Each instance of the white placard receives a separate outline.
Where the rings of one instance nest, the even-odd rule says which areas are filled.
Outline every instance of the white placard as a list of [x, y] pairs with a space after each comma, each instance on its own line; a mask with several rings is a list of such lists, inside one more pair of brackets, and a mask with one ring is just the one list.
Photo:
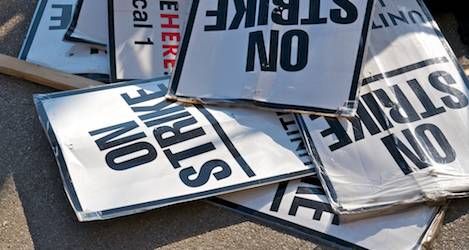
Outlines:
[[92, 48], [84, 44], [77, 44], [63, 41], [63, 38], [71, 21], [76, 0], [40, 0], [37, 4], [37, 8], [26, 38], [19, 56], [20, 59], [36, 64], [73, 74], [80, 74], [100, 80], [107, 80], [109, 77], [108, 57], [105, 51]]
[[131, 1], [119, 0], [109, 0], [109, 47], [110, 53], [111, 75], [113, 80], [136, 79], [148, 79], [161, 76], [170, 75], [176, 65], [176, 58], [188, 14], [190, 4], [190, 0], [135, 0]]
[[184, 101], [207, 103], [225, 103], [243, 105], [251, 105], [283, 111], [313, 112], [328, 115], [352, 115], [356, 109], [359, 83], [359, 75], [371, 16], [373, 0], [281, 1], [255, 0], [251, 1], [237, 0], [214, 0], [206, 1], [194, 0], [193, 3], [179, 58], [170, 89], [170, 97]]
[[62, 173], [66, 189], [79, 220], [85, 221], [111, 218], [144, 211], [155, 208], [208, 197], [309, 175], [314, 172], [311, 160], [307, 153], [298, 130], [291, 131], [287, 124], [294, 123], [293, 117], [285, 118], [283, 114], [236, 109], [205, 108], [201, 106], [185, 106], [165, 100], [169, 78], [151, 81], [122, 83], [87, 89], [35, 96], [36, 104], [41, 122], [48, 135]]
[[420, 249], [421, 245], [425, 241], [431, 226], [437, 224], [443, 218], [437, 215], [441, 210], [424, 206], [410, 209], [405, 212], [347, 223], [340, 222], [339, 216], [335, 215], [319, 182], [315, 177], [308, 177], [301, 180], [296, 180], [233, 193], [221, 196], [213, 200], [216, 203], [242, 213], [262, 220], [270, 224], [283, 227], [313, 239], [313, 241], [339, 248], [356, 249]]
[[99, 48], [106, 48], [108, 41], [108, 19], [107, 0], [77, 0], [75, 11], [72, 20], [64, 37], [65, 40], [73, 42], [77, 42], [89, 44], [92, 46], [96, 46]]
[[326, 119], [314, 116], [304, 116], [300, 117], [310, 151], [314, 155], [319, 166], [319, 173], [335, 210], [344, 215], [350, 215], [401, 206], [406, 204], [427, 201], [437, 201], [468, 195], [469, 187], [469, 137], [468, 120], [469, 114], [468, 81], [439, 29], [421, 0], [383, 0], [376, 3], [373, 29], [370, 34], [369, 56], [364, 66], [360, 102], [356, 118], [349, 120]]

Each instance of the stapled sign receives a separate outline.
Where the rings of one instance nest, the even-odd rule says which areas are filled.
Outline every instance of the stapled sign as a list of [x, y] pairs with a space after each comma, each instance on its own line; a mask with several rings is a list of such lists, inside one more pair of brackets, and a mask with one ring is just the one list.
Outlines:
[[469, 191], [469, 146], [467, 125], [469, 110], [469, 82], [448, 45], [425, 6], [422, 0], [383, 0], [376, 3], [375, 14], [368, 48], [369, 52], [362, 71], [363, 83], [357, 117], [350, 119], [328, 119], [316, 116], [298, 116], [310, 152], [315, 158], [318, 165], [318, 172], [335, 211], [345, 216], [354, 216], [367, 212], [376, 212], [386, 209], [397, 209], [409, 204], [427, 201], [441, 201], [450, 198], [467, 196]]
[[226, 103], [238, 105], [250, 105], [284, 111], [313, 112], [328, 115], [351, 115], [355, 112], [359, 85], [359, 75], [371, 16], [373, 0], [283, 1], [256, 0], [248, 1], [239, 0], [231, 1], [226, 0], [206, 1], [194, 0], [170, 89], [169, 98], [190, 102], [203, 103]]
[[140, 212], [159, 207], [208, 197], [309, 175], [314, 171], [311, 161], [298, 157], [296, 150], [302, 139], [298, 131], [292, 135], [285, 130], [281, 121], [275, 113], [260, 112], [238, 109], [217, 109], [198, 106], [188, 106], [166, 101], [165, 97], [169, 78], [151, 81], [123, 83], [88, 89], [36, 96], [35, 100], [40, 119], [54, 150], [70, 200], [79, 220], [85, 221], [111, 218]]

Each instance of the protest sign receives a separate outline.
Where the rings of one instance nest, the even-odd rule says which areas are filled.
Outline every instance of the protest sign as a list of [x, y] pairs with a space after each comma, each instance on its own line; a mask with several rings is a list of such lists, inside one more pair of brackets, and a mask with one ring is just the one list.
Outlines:
[[455, 197], [467, 196], [469, 189], [469, 145], [468, 112], [468, 81], [450, 48], [421, 0], [381, 0], [376, 3], [373, 28], [370, 34], [369, 52], [362, 71], [363, 83], [360, 101], [356, 117], [351, 119], [327, 119], [316, 116], [299, 116], [299, 122], [302, 127], [310, 152], [316, 159], [319, 175], [325, 187], [333, 208], [344, 216], [402, 207], [402, 205], [426, 201], [439, 201]]
[[108, 57], [106, 52], [83, 44], [76, 44], [64, 41], [63, 38], [71, 21], [72, 15], [76, 0], [40, 0], [37, 4], [37, 8], [19, 56], [20, 59], [25, 60], [31, 63], [41, 65], [61, 71], [74, 74], [78, 74], [99, 80], [108, 80], [109, 76]]
[[107, 0], [77, 0], [76, 7], [70, 24], [64, 38], [66, 41], [85, 43], [93, 46], [102, 47], [106, 47], [108, 43], [108, 19], [106, 14], [108, 13], [107, 8]]
[[283, 114], [236, 109], [205, 108], [201, 106], [186, 106], [165, 100], [169, 78], [158, 80], [122, 83], [87, 89], [35, 96], [35, 101], [40, 119], [56, 155], [67, 193], [79, 220], [84, 221], [113, 218], [173, 204], [208, 197], [309, 175], [314, 171], [310, 156], [306, 152], [299, 130], [291, 131], [289, 125], [295, 121], [290, 117], [287, 121]]
[[362, 1], [354, 0], [303, 1], [235, 0], [202, 1], [194, 0], [192, 7], [174, 76], [171, 84], [169, 97], [183, 101], [203, 103], [225, 103], [241, 105], [251, 105], [285, 111], [314, 112], [329, 115], [352, 115], [356, 109], [359, 83], [359, 75], [369, 26], [373, 0]]
[[307, 177], [300, 180], [296, 180], [223, 195], [213, 199], [215, 203], [261, 220], [275, 226], [279, 226], [291, 231], [299, 233], [316, 242], [322, 243], [333, 247], [355, 249], [419, 249], [429, 238], [434, 232], [443, 218], [440, 214], [445, 210], [424, 206], [410, 209], [401, 213], [367, 219], [349, 223], [341, 223], [338, 216], [334, 214], [317, 177]]
[[113, 0], [109, 0], [108, 4], [109, 8], [109, 47], [110, 53], [111, 75], [113, 80], [136, 79], [146, 79], [163, 76], [171, 74], [176, 64], [176, 57], [186, 21], [190, 4], [190, 0], [157, 0], [153, 1], [145, 0], [135, 0], [129, 1]]

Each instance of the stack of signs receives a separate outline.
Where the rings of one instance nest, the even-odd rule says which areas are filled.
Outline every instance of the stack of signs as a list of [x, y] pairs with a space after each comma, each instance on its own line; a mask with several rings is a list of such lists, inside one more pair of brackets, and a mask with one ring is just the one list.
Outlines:
[[[87, 89], [35, 96], [35, 101], [41, 122], [53, 147], [69, 199], [80, 221], [104, 220], [183, 202], [211, 197], [212, 202], [340, 247], [361, 248], [420, 248], [442, 220], [442, 209], [421, 205], [389, 215], [369, 218], [371, 212], [408, 203], [466, 195], [469, 183], [466, 179], [464, 151], [469, 145], [458, 138], [454, 131], [458, 124], [464, 129], [468, 103], [466, 80], [421, 0], [367, 0], [291, 1], [245, 0], [192, 1], [184, 0], [130, 1], [40, 0], [20, 57], [25, 60], [64, 71], [112, 81], [130, 79], [140, 80]], [[282, 111], [277, 113], [250, 109], [202, 106], [204, 102], [255, 106]], [[361, 220], [345, 223], [341, 217], [361, 214]], [[350, 118], [325, 118], [317, 115], [335, 116], [344, 114]], [[164, 97], [197, 103], [193, 104], [177, 103]], [[284, 111], [296, 111], [315, 115], [294, 115]], [[369, 26], [371, 37], [366, 48]], [[313, 176], [317, 166], [319, 180]], [[172, 74], [174, 69], [173, 77], [153, 78]]]
[[350, 115], [355, 112], [358, 98], [359, 77], [374, 0], [297, 1], [256, 1], [230, 0], [207, 1], [193, 0], [192, 6], [169, 94], [170, 98], [184, 101], [202, 103], [226, 103], [240, 105], [253, 105], [283, 111], [312, 112], [327, 115]]
[[71, 22], [76, 0], [40, 0], [37, 4], [37, 8], [34, 16], [27, 36], [20, 53], [19, 58], [35, 64], [41, 65], [69, 73], [78, 74], [100, 80], [108, 81], [109, 77], [108, 57], [106, 51], [90, 47], [84, 44], [63, 41], [64, 35], [67, 33], [68, 27]]
[[369, 55], [364, 63], [363, 83], [357, 117], [352, 119], [328, 119], [316, 116], [299, 116], [310, 153], [314, 156], [318, 166], [318, 172], [334, 210], [344, 215], [353, 215], [401, 206], [405, 204], [427, 201], [435, 201], [468, 195], [469, 187], [469, 142], [463, 138], [469, 137], [466, 127], [469, 113], [468, 81], [444, 38], [421, 0], [382, 0], [377, 5], [368, 48]]

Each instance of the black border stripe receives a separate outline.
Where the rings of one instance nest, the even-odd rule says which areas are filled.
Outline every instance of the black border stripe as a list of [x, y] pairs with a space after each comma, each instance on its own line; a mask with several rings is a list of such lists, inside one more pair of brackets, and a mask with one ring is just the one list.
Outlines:
[[23, 44], [22, 48], [20, 52], [19, 59], [26, 60], [30, 50], [36, 34], [39, 25], [42, 19], [42, 17], [44, 13], [45, 8], [47, 5], [47, 0], [40, 0], [40, 2], [38, 3], [36, 11], [33, 17], [33, 19], [25, 40]]
[[[65, 189], [70, 196], [71, 203], [77, 214], [80, 215], [83, 221], [107, 219], [143, 212], [148, 210], [183, 202], [211, 197], [222, 194], [274, 183], [281, 181], [299, 178], [312, 175], [315, 173], [314, 167], [309, 169], [263, 179], [251, 181], [225, 187], [187, 195], [179, 196], [127, 206], [102, 211], [88, 212], [84, 212], [82, 209], [68, 172], [68, 167], [63, 157], [60, 147], [57, 147], [56, 159], [62, 174]], [[38, 114], [42, 125], [50, 139], [51, 146], [53, 147], [54, 143], [58, 146], [55, 134], [52, 126], [49, 122], [48, 118], [43, 106], [42, 101], [57, 98], [116, 88], [162, 80], [169, 80], [169, 77], [162, 77], [149, 80], [142, 80], [106, 85], [90, 88], [60, 92], [44, 95], [40, 95], [35, 97], [36, 106], [38, 110]], [[210, 118], [206, 116], [210, 123], [213, 116]], [[96, 214], [101, 215], [101, 218], [96, 218]], [[232, 155], [236, 158], [236, 154]]]
[[361, 71], [363, 63], [365, 59], [364, 55], [366, 48], [366, 44], [368, 40], [368, 34], [370, 30], [371, 22], [371, 18], [374, 6], [375, 1], [368, 1], [366, 9], [366, 13], [364, 22], [362, 30], [362, 34], [359, 42], [360, 42], [359, 50], [356, 63], [355, 65], [352, 88], [351, 88], [349, 97], [349, 101], [357, 101], [359, 98], [359, 90], [361, 86], [360, 78], [361, 76]]
[[438, 64], [445, 63], [449, 62], [448, 58], [444, 57], [440, 57], [436, 58], [433, 58], [418, 62], [418, 63], [413, 64], [396, 69], [382, 74], [378, 74], [364, 79], [363, 82], [362, 86], [364, 86], [377, 81], [382, 80], [386, 78], [390, 78], [410, 72], [419, 69], [432, 65]]
[[194, 105], [205, 117], [211, 124], [215, 130], [218, 135], [224, 143], [227, 148], [236, 161], [237, 162], [248, 177], [252, 177], [257, 176], [241, 155], [235, 147], [219, 123], [213, 115], [206, 109], [203, 106], [199, 105]]
[[182, 43], [177, 57], [176, 66], [174, 71], [173, 76], [170, 82], [169, 93], [173, 95], [176, 93], [180, 78], [182, 69], [184, 65], [185, 59], [190, 41], [191, 36], [197, 11], [199, 4], [200, 0], [192, 0], [191, 10], [187, 21]]
[[109, 60], [110, 72], [110, 78], [111, 82], [113, 82], [118, 81], [116, 73], [116, 55], [115, 40], [115, 36], [114, 15], [114, 5], [113, 0], [108, 0], [108, 40], [109, 38], [108, 45]]
[[358, 245], [327, 234], [322, 232], [317, 231], [306, 227], [301, 226], [292, 222], [284, 220], [256, 210], [225, 200], [221, 198], [216, 197], [208, 200], [214, 204], [231, 210], [261, 221], [262, 222], [272, 226], [276, 226], [290, 230], [303, 236], [314, 242], [318, 240], [318, 243], [335, 247], [339, 246], [343, 248], [354, 249], [367, 249]]
[[[177, 61], [177, 64], [170, 85], [168, 96], [181, 100], [192, 101], [197, 100], [202, 103], [208, 103], [206, 102], [222, 104], [243, 102], [241, 104], [248, 104], [276, 110], [283, 110], [299, 112], [311, 112], [326, 115], [336, 115], [341, 112], [339, 107], [336, 109], [331, 109], [316, 107], [296, 105], [290, 105], [266, 102], [259, 101], [248, 99], [231, 99], [209, 98], [195, 98], [176, 94], [179, 85], [185, 60], [191, 37], [200, 0], [193, 0], [192, 6], [185, 33]], [[371, 17], [375, 0], [367, 0], [366, 12], [357, 55], [357, 59], [355, 63], [354, 74], [348, 99], [349, 102], [356, 102], [359, 95], [359, 87], [361, 86], [360, 77], [361, 69], [364, 57], [364, 53], [369, 29], [371, 22]], [[346, 104], [345, 108], [352, 108]]]

